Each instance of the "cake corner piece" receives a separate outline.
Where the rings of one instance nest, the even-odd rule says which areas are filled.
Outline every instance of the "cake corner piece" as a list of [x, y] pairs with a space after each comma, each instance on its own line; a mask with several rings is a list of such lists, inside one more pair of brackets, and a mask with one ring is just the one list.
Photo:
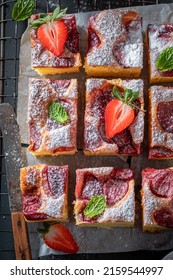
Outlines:
[[[133, 227], [135, 220], [135, 209], [134, 186], [134, 177], [132, 169], [118, 169], [111, 167], [100, 167], [98, 168], [90, 168], [80, 169], [76, 170], [76, 183], [75, 194], [76, 198], [74, 207], [74, 211], [76, 223], [77, 226], [92, 227], [101, 227], [105, 228], [120, 227]], [[120, 177], [121, 179], [121, 184], [120, 181]]]
[[108, 10], [102, 11], [89, 19], [88, 24], [88, 51], [85, 60], [84, 68], [88, 76], [105, 77], [109, 76], [123, 78], [139, 78], [141, 71], [143, 67], [143, 52], [142, 19], [139, 15], [135, 10], [125, 10], [118, 9], [114, 10]]
[[[68, 221], [68, 206], [67, 202], [68, 190], [68, 166], [52, 166], [44, 164], [39, 164], [37, 165], [29, 166], [25, 167], [20, 170], [20, 186], [22, 194], [23, 211], [25, 218], [28, 222], [34, 222], [49, 221], [64, 222]], [[62, 182], [60, 184], [56, 182]]]
[[[172, 207], [173, 187], [173, 168], [172, 167], [168, 168], [162, 169], [147, 168], [142, 171], [142, 188], [141, 192], [142, 200], [143, 225], [143, 232], [155, 232], [165, 230], [169, 230], [173, 229], [173, 211]], [[165, 188], [165, 181], [167, 185], [167, 188]]]

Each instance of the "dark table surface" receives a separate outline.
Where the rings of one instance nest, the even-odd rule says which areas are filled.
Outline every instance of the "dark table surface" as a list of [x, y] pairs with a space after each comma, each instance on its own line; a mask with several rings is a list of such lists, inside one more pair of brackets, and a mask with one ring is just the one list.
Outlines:
[[[16, 112], [17, 101], [18, 83], [19, 59], [20, 41], [21, 37], [27, 26], [27, 21], [16, 23], [11, 18], [11, 12], [15, 1], [0, 0], [0, 103], [6, 102], [11, 104]], [[6, 182], [5, 159], [3, 148], [3, 139], [0, 133], [0, 260], [6, 260], [15, 259], [14, 247], [8, 198]], [[54, 8], [56, 4], [60, 4], [62, 8], [64, 7], [68, 7], [68, 13], [73, 13], [100, 10], [112, 8], [145, 5], [164, 3], [173, 3], [173, 1], [165, 1], [143, 0], [139, 1], [131, 0], [124, 1], [120, 0], [119, 1], [113, 0], [108, 1], [96, 0], [89, 1], [85, 0], [64, 0], [60, 1], [54, 0], [50, 1], [44, 0], [36, 0], [36, 12], [44, 12], [51, 11], [52, 7]], [[100, 254], [78, 255], [54, 256], [50, 256], [43, 258], [50, 259], [116, 259], [114, 260], [123, 259], [127, 259], [131, 260], [136, 259], [154, 259], [158, 260], [162, 258], [172, 250], [166, 251], [141, 251], [122, 253]], [[51, 1], [54, 5], [50, 5]]]

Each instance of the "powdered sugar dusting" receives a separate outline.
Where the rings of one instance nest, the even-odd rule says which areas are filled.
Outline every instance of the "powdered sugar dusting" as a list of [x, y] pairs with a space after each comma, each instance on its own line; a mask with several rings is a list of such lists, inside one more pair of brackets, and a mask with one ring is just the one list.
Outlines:
[[[125, 62], [126, 67], [142, 67], [143, 49], [142, 36], [142, 32], [141, 25], [137, 26], [135, 31], [132, 27], [128, 33], [122, 21], [123, 16], [129, 11], [127, 10], [106, 10], [108, 11], [103, 11], [96, 16], [92, 23], [92, 27], [101, 40], [101, 44], [97, 47], [93, 47], [91, 51], [87, 55], [87, 62], [89, 65], [98, 66], [106, 65], [109, 66], [115, 66], [118, 68], [122, 67], [119, 63], [115, 56], [113, 55], [114, 49], [119, 42], [125, 43], [122, 53], [122, 55], [125, 59], [124, 64]], [[133, 25], [133, 21], [131, 24]]]
[[26, 183], [29, 188], [36, 187], [39, 181], [39, 170], [31, 167], [30, 166], [26, 168]]
[[[65, 201], [65, 195], [60, 196], [62, 197], [57, 198], [51, 197], [47, 198], [45, 202], [45, 206], [43, 212], [44, 213], [51, 217], [59, 219], [62, 219], [63, 214], [63, 210]], [[38, 210], [41, 212], [43, 211]]]
[[169, 87], [157, 86], [152, 86], [151, 89], [151, 113], [151, 124], [150, 122], [151, 130], [151, 142], [150, 146], [153, 147], [163, 146], [173, 151], [173, 134], [168, 132], [164, 131], [159, 124], [157, 117], [157, 104], [160, 102], [166, 102], [173, 101], [173, 88]]
[[56, 148], [65, 147], [71, 147], [72, 143], [70, 142], [73, 140], [71, 140], [70, 125], [66, 125], [54, 130], [51, 130], [51, 131], [47, 133], [47, 137], [44, 137], [43, 140], [43, 146], [45, 146], [46, 150], [52, 150]]
[[163, 25], [150, 24], [148, 29], [149, 49], [150, 58], [151, 72], [151, 76], [160, 76], [159, 70], [156, 67], [156, 62], [159, 56], [163, 51], [164, 50], [169, 47], [173, 47], [173, 25], [171, 24], [161, 24]]
[[137, 144], [141, 144], [143, 140], [144, 136], [144, 112], [140, 111], [137, 116], [134, 120], [132, 124], [130, 125], [129, 129], [134, 143]]
[[48, 172], [47, 170], [49, 186], [52, 194], [55, 197], [53, 198], [57, 198], [60, 197], [65, 191], [66, 193], [66, 187], [67, 177], [68, 167], [66, 166], [58, 167], [60, 166], [48, 166]]
[[96, 79], [92, 78], [94, 79], [87, 79], [86, 84], [86, 94], [90, 94], [93, 90], [94, 89], [96, 89], [102, 86], [103, 83], [106, 82], [106, 79], [98, 79], [94, 78]]
[[82, 197], [86, 197], [85, 198], [89, 199], [94, 195], [101, 195], [102, 193], [102, 189], [99, 181], [95, 179], [96, 180], [91, 180], [93, 181], [89, 180], [89, 181], [85, 183], [85, 186], [82, 192]]
[[101, 223], [104, 222], [110, 222], [114, 223], [119, 222], [131, 222], [133, 223], [135, 219], [135, 208], [134, 189], [134, 182], [130, 184], [129, 189], [126, 195], [123, 199], [123, 200], [116, 204], [115, 206], [106, 208], [103, 214], [97, 220], [97, 222]]
[[164, 205], [166, 201], [166, 199], [164, 198], [160, 198], [154, 195], [151, 191], [149, 185], [149, 180], [142, 179], [144, 180], [143, 185], [143, 189], [142, 187], [143, 193], [142, 199], [143, 209], [143, 215], [144, 225], [153, 225], [155, 223], [152, 217], [152, 213], [156, 210], [156, 208]]
[[96, 168], [86, 168], [81, 170], [84, 172], [89, 172], [96, 176], [104, 175], [108, 175], [113, 171], [113, 167], [100, 167]]
[[[22, 187], [24, 197], [27, 202], [27, 196], [31, 197], [32, 195], [37, 197], [32, 200], [32, 204], [25, 207], [25, 211], [27, 215], [35, 215], [39, 218], [39, 215], [46, 214], [48, 219], [50, 217], [59, 219], [63, 219], [64, 215], [64, 211], [66, 211], [64, 208], [67, 203], [67, 189], [66, 187], [68, 179], [68, 166], [47, 166], [44, 164], [40, 164], [35, 166], [23, 168], [24, 173], [26, 168], [26, 179], [21, 183], [26, 187]], [[34, 189], [33, 194], [31, 191], [30, 184]], [[37, 193], [34, 191], [37, 187]], [[39, 203], [37, 202], [39, 198]]]
[[[77, 92], [78, 92], [76, 79], [68, 80], [60, 80], [38, 79], [30, 79], [29, 86], [28, 118], [30, 129], [30, 140], [32, 143], [32, 148], [35, 144], [35, 151], [44, 151], [44, 152], [52, 150], [57, 149], [62, 147], [71, 149], [76, 151], [76, 141], [77, 119]], [[65, 124], [59, 123], [49, 117], [48, 110], [49, 104], [54, 101], [54, 102], [59, 102], [65, 109], [70, 119], [70, 123]]]

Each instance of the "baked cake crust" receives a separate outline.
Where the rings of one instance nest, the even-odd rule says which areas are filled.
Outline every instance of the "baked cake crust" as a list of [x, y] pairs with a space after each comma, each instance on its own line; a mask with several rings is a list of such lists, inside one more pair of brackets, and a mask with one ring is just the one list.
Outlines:
[[67, 221], [68, 217], [67, 194], [68, 196], [68, 166], [48, 166], [44, 164], [38, 164], [38, 165], [21, 168], [20, 175], [20, 187], [22, 192], [23, 212], [27, 221], [50, 221], [54, 220], [59, 221]]
[[131, 78], [138, 78], [140, 74], [143, 67], [143, 49], [142, 26], [142, 20], [136, 11], [130, 10], [109, 10], [103, 11], [96, 15], [90, 18], [88, 24], [88, 52], [85, 59], [85, 70], [87, 75], [92, 76], [109, 76]]
[[[95, 227], [133, 227], [135, 219], [135, 209], [134, 186], [133, 171], [130, 169], [116, 169], [112, 167], [101, 167], [95, 168], [76, 169], [76, 186], [75, 193], [76, 199], [74, 209], [75, 217], [76, 221], [76, 225], [80, 226]], [[84, 209], [89, 201], [94, 195], [103, 195], [106, 199], [106, 207], [103, 213], [97, 216], [92, 218], [88, 218], [84, 213]]]
[[[77, 149], [77, 104], [78, 92], [77, 81], [76, 79], [68, 80], [59, 80], [39, 79], [33, 78], [29, 80], [29, 91], [28, 114], [28, 118], [30, 138], [30, 144], [28, 149], [34, 156], [53, 155], [51, 156], [66, 154], [74, 154]], [[48, 108], [49, 104], [54, 101], [58, 101], [66, 110], [68, 114], [70, 121], [67, 123], [59, 123], [49, 117]]]
[[142, 197], [143, 221], [143, 231], [153, 231], [169, 229], [173, 229], [173, 203], [172, 205], [173, 199], [173, 167], [169, 167], [171, 168], [161, 169], [147, 168], [142, 171], [142, 189], [141, 193]]
[[[57, 57], [50, 51], [45, 49], [42, 45], [37, 37], [37, 29], [32, 28], [30, 32], [31, 44], [31, 65], [32, 69], [36, 71], [41, 75], [52, 75], [57, 74], [70, 73], [79, 72], [81, 66], [82, 66], [80, 53], [79, 52], [79, 35], [76, 26], [76, 19], [74, 15], [65, 15], [60, 19], [66, 24], [68, 31], [68, 35], [64, 50], [61, 56]], [[38, 19], [40, 17], [39, 13], [34, 15], [32, 15], [30, 20], [31, 22]]]
[[172, 130], [173, 124], [173, 109], [172, 111], [173, 105], [173, 88], [171, 87], [156, 86], [152, 86], [149, 91], [149, 159], [173, 159], [173, 128]]
[[[144, 113], [142, 110], [144, 109], [143, 90], [143, 80], [126, 80], [116, 79], [112, 80], [100, 79], [88, 79], [86, 83], [86, 102], [85, 117], [84, 124], [85, 122], [84, 135], [84, 151], [85, 155], [114, 155], [118, 154], [127, 155], [136, 155], [140, 154], [141, 150], [141, 144], [143, 140], [144, 134]], [[112, 138], [108, 139], [106, 138], [105, 129], [104, 111], [107, 104], [112, 98], [112, 94], [111, 96], [112, 89], [115, 85], [118, 87], [131, 89], [134, 91], [139, 91], [140, 95], [137, 101], [137, 106], [141, 108], [141, 111], [136, 111], [136, 115], [131, 125], [126, 129]]]
[[173, 80], [173, 70], [164, 72], [161, 72], [156, 66], [156, 62], [159, 56], [166, 48], [173, 47], [172, 35], [173, 29], [173, 24], [161, 24], [163, 25], [150, 24], [147, 29], [147, 37], [148, 53], [149, 73], [150, 83], [154, 84], [155, 83], [161, 83], [172, 82]]

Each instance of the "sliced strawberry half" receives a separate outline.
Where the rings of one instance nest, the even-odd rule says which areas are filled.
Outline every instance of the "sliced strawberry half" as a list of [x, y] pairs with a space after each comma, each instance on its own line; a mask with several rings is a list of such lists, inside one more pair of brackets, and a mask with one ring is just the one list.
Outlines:
[[64, 46], [66, 42], [68, 34], [68, 30], [66, 26], [63, 21], [59, 20], [55, 20], [57, 21], [54, 21], [43, 24], [38, 28], [37, 35], [38, 38], [44, 48], [52, 52], [55, 56], [59, 57], [62, 53], [64, 49]]
[[38, 229], [38, 233], [39, 232], [41, 237], [43, 238], [46, 245], [51, 248], [55, 250], [62, 251], [64, 252], [73, 254], [77, 252], [79, 248], [71, 233], [69, 231], [64, 225], [60, 224], [54, 224], [44, 223], [45, 229]]
[[105, 124], [106, 136], [109, 140], [111, 138], [125, 129], [131, 124], [134, 119], [135, 115], [134, 111], [131, 106], [128, 105], [117, 99], [118, 100], [113, 100], [108, 103], [105, 110]]

